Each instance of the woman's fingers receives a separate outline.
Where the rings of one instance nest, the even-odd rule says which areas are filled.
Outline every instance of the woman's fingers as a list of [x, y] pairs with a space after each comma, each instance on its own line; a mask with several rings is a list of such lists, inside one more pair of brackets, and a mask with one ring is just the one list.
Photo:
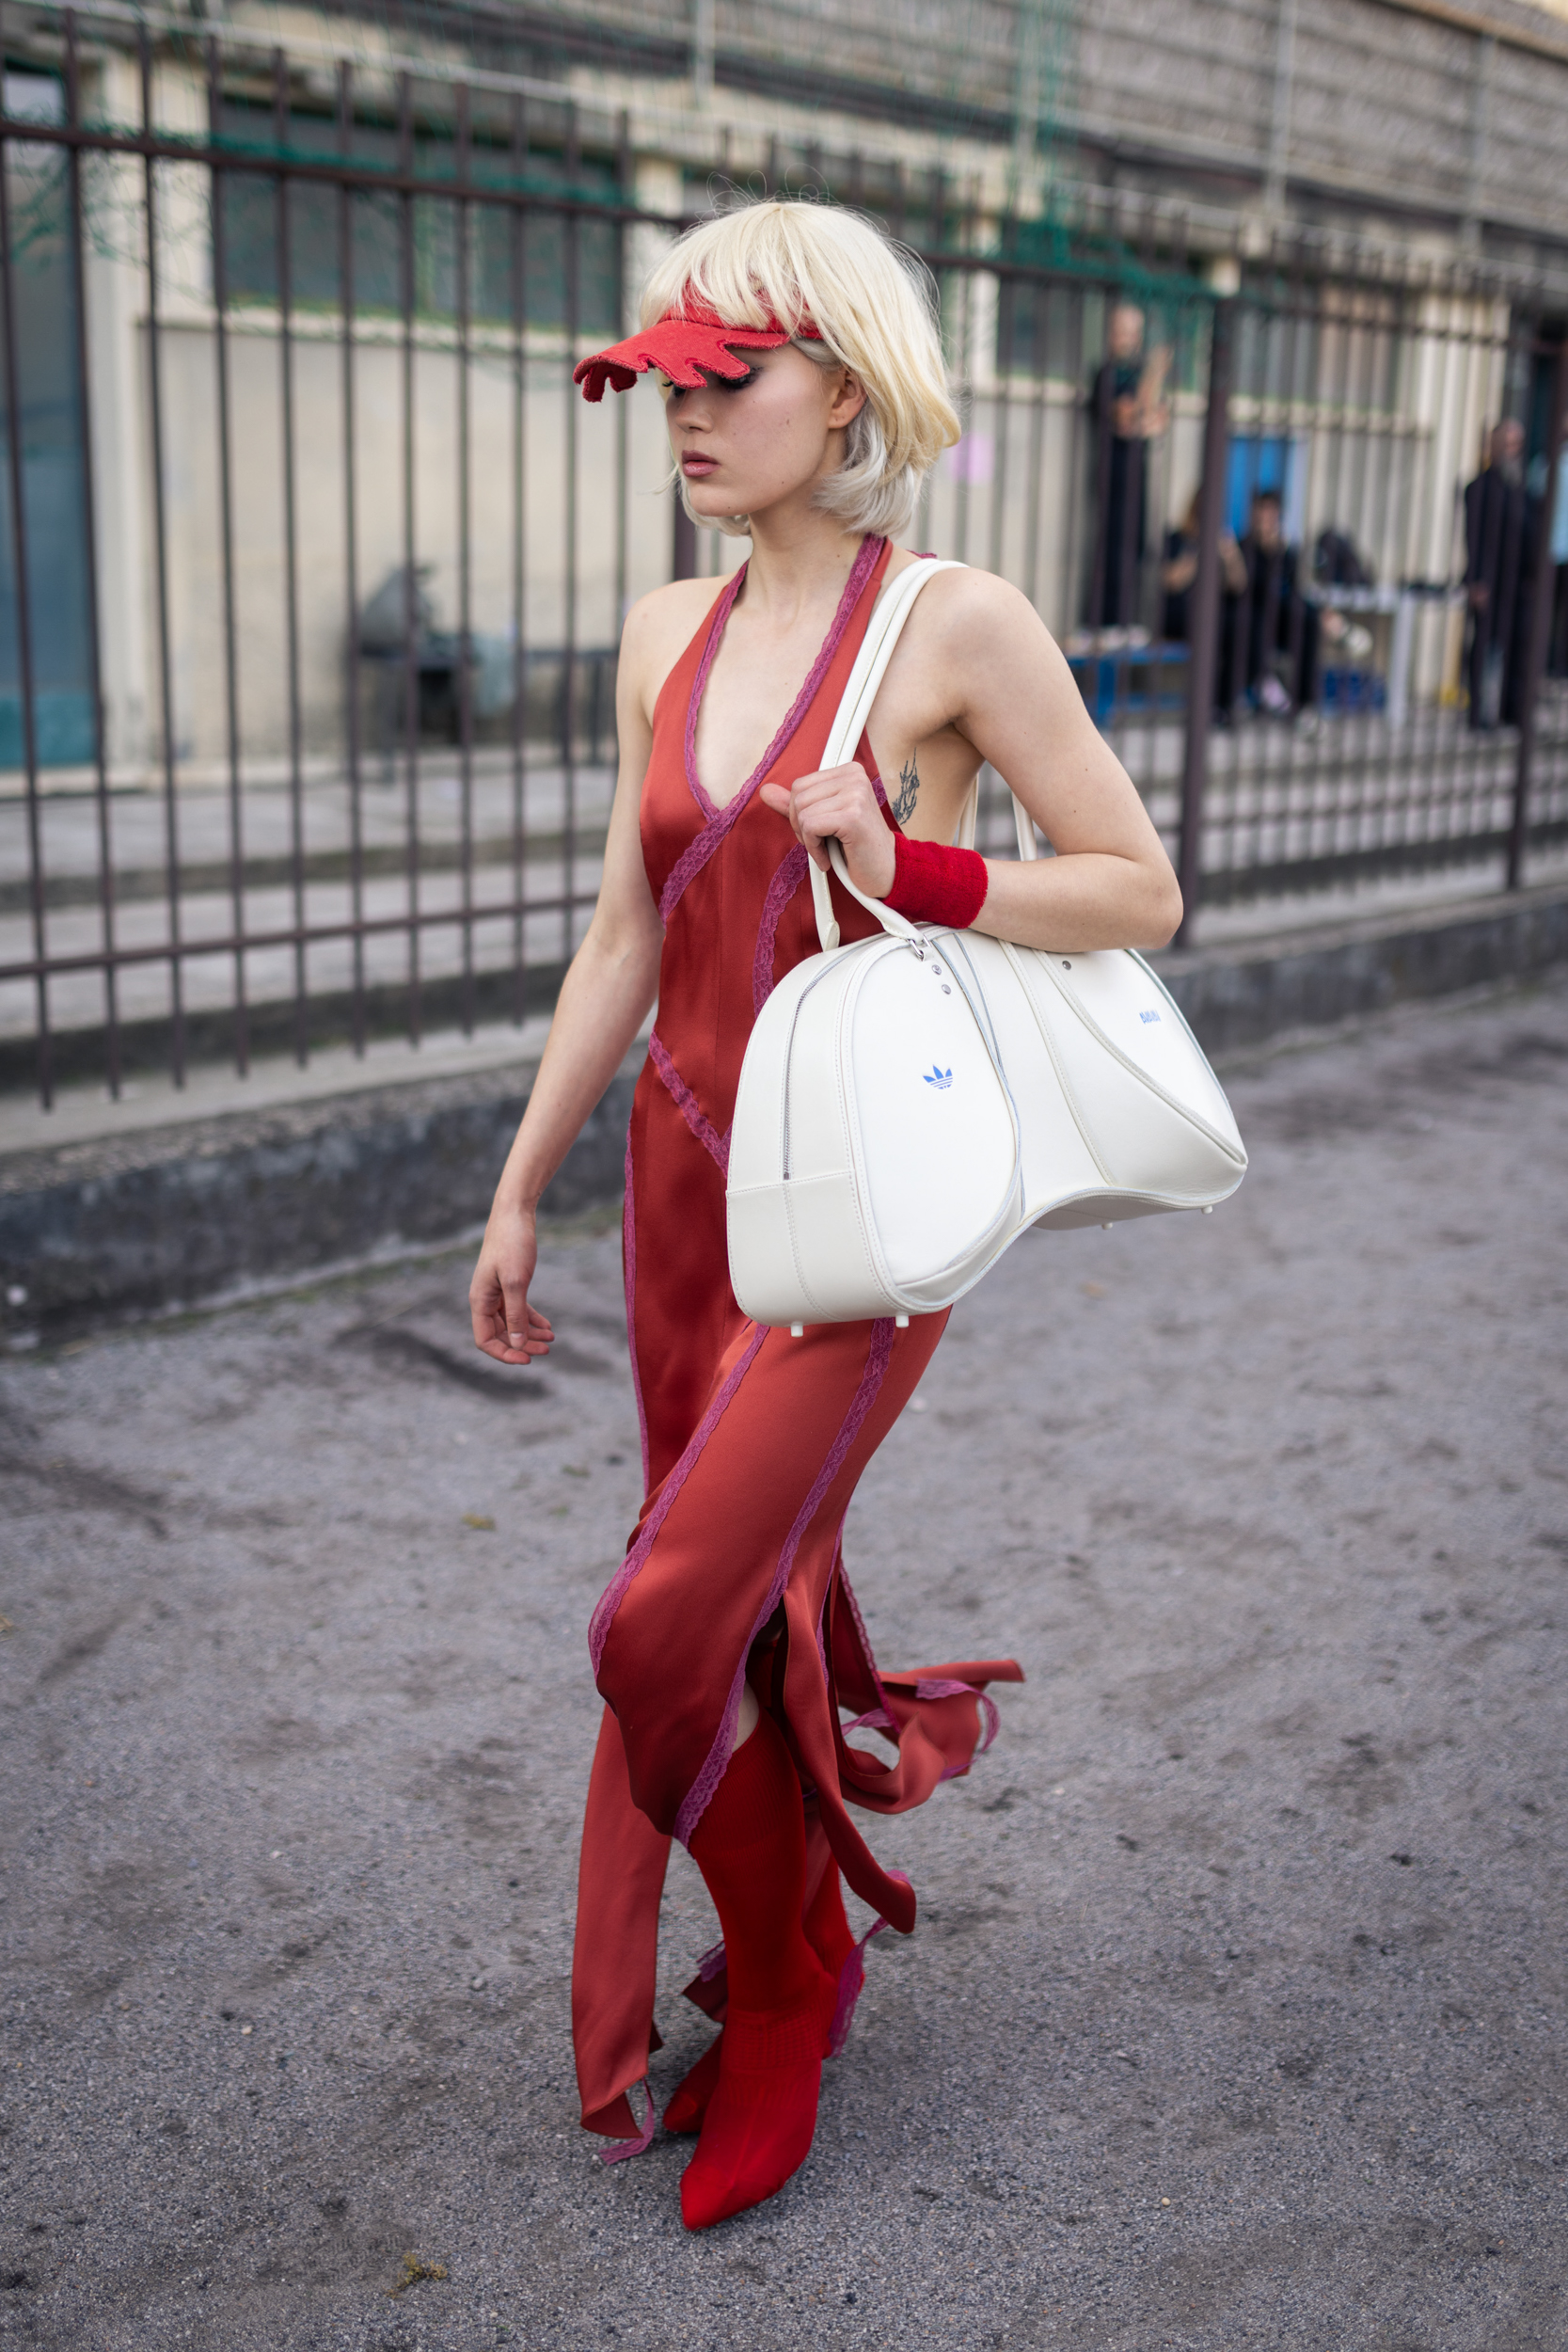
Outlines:
[[525, 1349], [530, 1335], [531, 1311], [528, 1302], [528, 1287], [532, 1268], [521, 1269], [514, 1265], [503, 1269], [501, 1277], [504, 1332], [510, 1346], [515, 1350]]
[[800, 777], [789, 787], [768, 782], [760, 792], [767, 804], [784, 816], [815, 862], [826, 871], [830, 863], [824, 844], [832, 837], [841, 841], [851, 876], [861, 889], [880, 897], [892, 886], [895, 866], [893, 837], [865, 771], [855, 763]]
[[498, 1301], [498, 1306], [484, 1316], [476, 1308], [473, 1316], [475, 1343], [482, 1351], [501, 1362], [525, 1365], [546, 1354], [556, 1336], [547, 1319], [529, 1306], [520, 1316]]
[[530, 1304], [528, 1295], [537, 1259], [531, 1218], [493, 1216], [470, 1285], [469, 1307], [475, 1345], [499, 1361], [525, 1364], [546, 1353], [555, 1336], [547, 1318]]

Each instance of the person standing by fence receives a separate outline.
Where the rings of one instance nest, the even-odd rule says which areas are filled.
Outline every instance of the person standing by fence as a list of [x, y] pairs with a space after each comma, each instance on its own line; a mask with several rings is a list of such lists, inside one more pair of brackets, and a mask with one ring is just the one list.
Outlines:
[[1504, 419], [1492, 430], [1487, 446], [1487, 466], [1465, 487], [1464, 501], [1466, 559], [1465, 577], [1469, 620], [1467, 668], [1468, 724], [1479, 731], [1517, 723], [1526, 655], [1528, 600], [1524, 588], [1528, 566], [1529, 506], [1521, 469], [1525, 432], [1516, 419]]
[[1552, 568], [1552, 607], [1547, 657], [1547, 675], [1555, 678], [1568, 677], [1568, 449], [1559, 462], [1555, 497], [1547, 535], [1547, 560]]
[[1147, 543], [1149, 442], [1165, 432], [1169, 415], [1163, 394], [1170, 352], [1162, 346], [1145, 354], [1145, 313], [1135, 304], [1117, 301], [1110, 310], [1105, 358], [1096, 374], [1090, 398], [1095, 423], [1094, 443], [1096, 524], [1088, 620], [1091, 628], [1130, 627], [1140, 619], [1142, 573]]

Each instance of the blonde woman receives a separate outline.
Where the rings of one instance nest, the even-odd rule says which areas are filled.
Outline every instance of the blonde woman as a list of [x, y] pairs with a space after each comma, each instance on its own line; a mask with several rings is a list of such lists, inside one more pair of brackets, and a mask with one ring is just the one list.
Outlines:
[[[836, 835], [857, 885], [906, 914], [1060, 950], [1164, 944], [1180, 915], [1175, 879], [1130, 779], [1091, 724], [1059, 651], [1022, 596], [977, 569], [939, 574], [915, 607], [852, 763], [821, 771], [826, 736], [879, 588], [913, 558], [895, 543], [941, 450], [957, 440], [928, 281], [873, 225], [827, 206], [768, 200], [729, 212], [684, 235], [649, 278], [638, 334], [577, 369], [589, 401], [657, 373], [682, 498], [696, 520], [750, 536], [750, 557], [730, 581], [677, 581], [641, 599], [626, 619], [617, 687], [620, 772], [595, 916], [567, 975], [531, 1098], [499, 1184], [470, 1293], [477, 1345], [518, 1368], [548, 1353], [553, 1329], [533, 1302], [536, 1203], [657, 1000], [658, 1011], [632, 1114], [624, 1216], [631, 1361], [643, 1429], [645, 1500], [626, 1556], [591, 1622], [590, 1651], [606, 1708], [587, 1796], [572, 2008], [584, 2122], [634, 2153], [647, 2145], [626, 2094], [647, 2074], [659, 1901], [671, 1836], [685, 1842], [713, 1896], [724, 1939], [689, 1990], [723, 2029], [665, 2110], [667, 2129], [701, 2133], [680, 2187], [686, 2225], [702, 2229], [773, 2195], [810, 2151], [822, 2060], [842, 2045], [863, 1972], [840, 1880], [900, 1931], [914, 1926], [914, 1890], [880, 1867], [849, 1814], [900, 1812], [966, 1768], [995, 1711], [983, 1686], [1021, 1676], [1005, 1659], [879, 1675], [844, 1571], [840, 1534], [858, 1479], [930, 1361], [946, 1316], [809, 1327], [801, 1339], [745, 1320], [727, 1281], [723, 1176], [736, 1083], [752, 1022], [777, 978], [817, 946], [806, 866]], [[1043, 863], [990, 863], [950, 843], [971, 782], [985, 758], [1003, 772], [1058, 852]], [[863, 1718], [897, 1749], [891, 1765], [846, 1737], [841, 1712]], [[844, 938], [865, 936], [871, 918], [833, 884]]]

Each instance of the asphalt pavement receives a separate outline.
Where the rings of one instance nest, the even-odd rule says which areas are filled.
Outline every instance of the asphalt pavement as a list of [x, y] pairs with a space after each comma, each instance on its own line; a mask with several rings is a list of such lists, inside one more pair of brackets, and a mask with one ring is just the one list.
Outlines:
[[[813, 2156], [771, 2204], [693, 2240], [678, 2221], [682, 2140], [607, 2170], [576, 2122], [567, 2009], [577, 1829], [595, 1720], [585, 1627], [638, 1506], [638, 1454], [613, 1224], [552, 1232], [537, 1290], [563, 1338], [542, 1373], [505, 1374], [470, 1351], [460, 1252], [0, 1366], [0, 2343], [55, 2352], [467, 2352], [478, 2346], [937, 2352], [1560, 2352], [1568, 2340], [1563, 1729], [1568, 1679], [1568, 986], [1465, 1009], [1431, 1009], [1230, 1074], [1253, 1172], [1217, 1215], [1025, 1240], [968, 1301], [860, 1491], [846, 1551], [885, 1664], [1012, 1652], [1027, 1668], [991, 1752], [876, 1841], [919, 1889], [916, 1932], [879, 1939], [849, 2048], [828, 2068]], [[676, 1854], [664, 1922], [656, 2090], [666, 2096], [710, 2031], [678, 1989], [714, 1931], [701, 1882]]]

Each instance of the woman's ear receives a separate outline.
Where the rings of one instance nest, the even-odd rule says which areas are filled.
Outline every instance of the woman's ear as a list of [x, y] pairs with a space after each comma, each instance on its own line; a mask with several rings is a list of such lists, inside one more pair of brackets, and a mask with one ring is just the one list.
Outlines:
[[846, 368], [840, 372], [839, 387], [829, 413], [828, 421], [830, 429], [841, 429], [847, 426], [865, 405], [867, 395], [863, 386], [852, 371]]

